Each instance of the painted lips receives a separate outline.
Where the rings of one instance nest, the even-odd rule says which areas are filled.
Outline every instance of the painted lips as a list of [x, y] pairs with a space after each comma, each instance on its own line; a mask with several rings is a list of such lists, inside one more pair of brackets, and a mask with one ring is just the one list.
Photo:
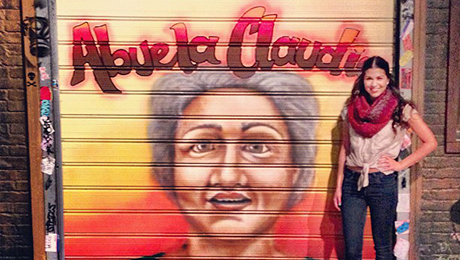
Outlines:
[[216, 209], [221, 210], [241, 210], [248, 206], [252, 203], [252, 200], [245, 195], [241, 193], [235, 192], [220, 192], [215, 195], [210, 199], [208, 200]]

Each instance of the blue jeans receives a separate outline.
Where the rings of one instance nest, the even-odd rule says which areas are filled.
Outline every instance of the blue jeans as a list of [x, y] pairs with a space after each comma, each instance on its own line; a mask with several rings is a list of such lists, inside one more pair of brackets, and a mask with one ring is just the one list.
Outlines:
[[369, 173], [369, 185], [357, 191], [357, 182], [360, 174], [346, 168], [344, 174], [344, 179], [342, 189], [342, 200], [341, 209], [343, 225], [343, 231], [345, 243], [345, 260], [362, 260], [363, 238], [363, 232], [366, 219], [367, 207], [371, 208], [370, 209], [372, 232], [376, 254], [376, 260], [394, 260], [393, 250], [395, 235], [394, 221], [396, 220], [396, 210], [398, 199], [397, 172], [386, 176], [383, 172]]

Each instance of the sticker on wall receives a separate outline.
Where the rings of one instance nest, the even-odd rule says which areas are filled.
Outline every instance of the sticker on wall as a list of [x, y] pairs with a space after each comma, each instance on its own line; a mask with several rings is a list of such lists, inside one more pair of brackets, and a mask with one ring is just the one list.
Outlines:
[[40, 74], [40, 78], [42, 81], [48, 79], [50, 79], [50, 77], [46, 70], [46, 67], [40, 67], [39, 70]]
[[[51, 100], [51, 92], [49, 88], [50, 87], [44, 86], [40, 88], [40, 99], [43, 100]], [[46, 72], [46, 69], [45, 70]]]
[[404, 259], [405, 259], [408, 254], [410, 246], [410, 245], [409, 241], [406, 240], [401, 238], [397, 238], [397, 240], [396, 244], [394, 248], [394, 255], [399, 258]]
[[410, 34], [408, 35], [407, 36], [403, 38], [403, 46], [405, 51], [409, 51], [407, 50], [413, 51], [413, 46], [411, 36]]
[[398, 194], [398, 199], [397, 212], [410, 212], [410, 194]]
[[395, 221], [396, 231], [397, 234], [405, 234], [409, 233], [409, 220], [404, 220], [402, 221]]
[[41, 116], [39, 120], [43, 128], [44, 135], [49, 135], [54, 133], [54, 129], [52, 125], [52, 123], [48, 116]]
[[45, 134], [47, 135], [42, 136], [41, 149], [46, 152], [51, 153], [51, 149], [53, 145], [54, 141], [54, 139], [53, 135], [49, 134]]
[[47, 118], [50, 114], [51, 105], [50, 100], [43, 100], [41, 101], [40, 116], [47, 116]]
[[52, 156], [47, 156], [44, 158], [42, 158], [41, 167], [42, 172], [48, 175], [52, 175], [55, 167], [55, 158], [51, 157]]
[[413, 21], [414, 17], [414, 1], [412, 0], [401, 0], [402, 6], [401, 14], [402, 20], [407, 22], [409, 21]]
[[401, 68], [401, 81], [400, 79], [401, 85], [400, 83], [401, 89], [412, 89], [412, 69], [410, 68]]
[[49, 233], [51, 234], [47, 234], [45, 238], [45, 252], [57, 252], [57, 248], [58, 236], [57, 234]]
[[412, 33], [412, 32], [414, 28], [414, 24], [413, 20], [410, 20], [409, 22], [408, 20], [403, 28], [402, 33], [400, 37], [402, 39], [403, 39]]
[[400, 66], [404, 66], [408, 64], [412, 59], [414, 55], [413, 51], [409, 51], [411, 50], [407, 51], [406, 51], [400, 59], [399, 62]]

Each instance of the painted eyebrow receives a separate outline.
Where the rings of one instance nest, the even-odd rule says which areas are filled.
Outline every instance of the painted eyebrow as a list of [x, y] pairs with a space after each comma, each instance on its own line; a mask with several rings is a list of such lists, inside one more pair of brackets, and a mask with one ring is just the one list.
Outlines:
[[216, 129], [221, 131], [222, 130], [222, 126], [221, 126], [217, 124], [203, 124], [195, 126], [188, 130], [186, 131], [189, 132], [190, 132], [197, 129], [207, 128], [211, 128]]
[[[260, 126], [264, 126], [272, 129], [276, 132], [281, 136], [281, 134], [277, 129], [272, 126], [268, 124], [257, 122], [252, 122], [248, 123], [242, 123], [242, 128], [241, 128], [243, 132], [253, 127]], [[192, 127], [191, 129], [187, 130], [187, 133], [198, 129], [206, 129], [210, 128], [222, 131], [222, 126], [221, 126], [217, 124], [202, 124]]]
[[272, 126], [268, 124], [257, 122], [251, 122], [249, 123], [242, 123], [242, 130], [243, 132], [248, 130], [249, 129], [253, 127], [259, 126], [263, 126], [268, 127], [272, 129], [277, 132], [280, 136], [282, 136], [280, 132], [275, 128]]

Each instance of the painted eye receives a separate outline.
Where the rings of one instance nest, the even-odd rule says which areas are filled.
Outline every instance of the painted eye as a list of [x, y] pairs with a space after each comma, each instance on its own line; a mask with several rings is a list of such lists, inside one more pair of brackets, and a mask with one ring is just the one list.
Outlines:
[[215, 146], [211, 143], [204, 142], [202, 143], [198, 143], [191, 146], [190, 150], [195, 153], [205, 153], [210, 151], [215, 150]]
[[258, 143], [254, 143], [252, 144], [244, 145], [243, 150], [251, 153], [261, 154], [269, 152], [270, 150], [268, 146], [264, 144]]

